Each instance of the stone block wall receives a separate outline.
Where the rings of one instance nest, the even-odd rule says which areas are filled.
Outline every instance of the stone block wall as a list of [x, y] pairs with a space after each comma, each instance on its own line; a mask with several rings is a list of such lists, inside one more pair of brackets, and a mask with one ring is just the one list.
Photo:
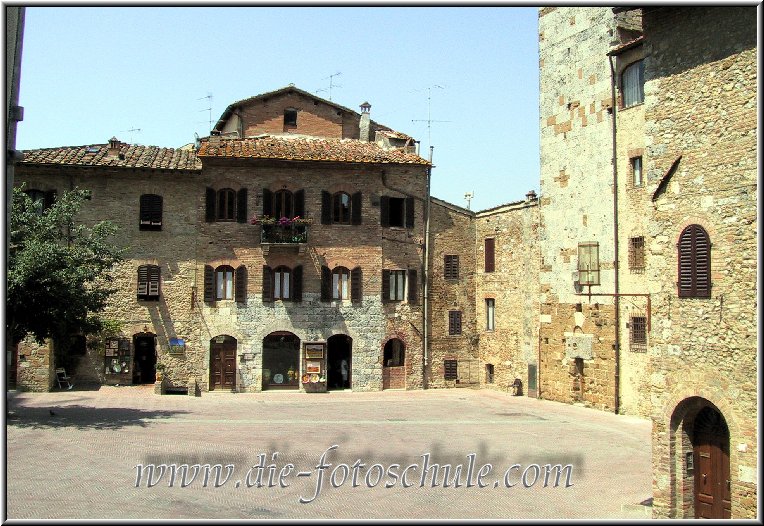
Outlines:
[[51, 340], [41, 344], [37, 343], [33, 338], [29, 337], [18, 343], [18, 354], [16, 382], [16, 389], [20, 391], [45, 392], [50, 391], [56, 384], [55, 368], [53, 346]]
[[[687, 476], [683, 455], [691, 449], [693, 411], [701, 404], [712, 405], [723, 417], [729, 429], [731, 512], [732, 519], [757, 518], [757, 412], [757, 299], [756, 295], [757, 251], [757, 137], [756, 8], [752, 6], [648, 10], [643, 18], [649, 49], [646, 71], [645, 102], [647, 172], [650, 189], [656, 192], [662, 180], [664, 189], [652, 197], [655, 210], [650, 234], [649, 275], [654, 294], [654, 324], [650, 348], [653, 433], [654, 517], [694, 517], [693, 479]], [[694, 223], [704, 227], [711, 240], [711, 298], [679, 298], [677, 292], [677, 241], [683, 228]], [[667, 175], [668, 168], [681, 156], [673, 175]]]

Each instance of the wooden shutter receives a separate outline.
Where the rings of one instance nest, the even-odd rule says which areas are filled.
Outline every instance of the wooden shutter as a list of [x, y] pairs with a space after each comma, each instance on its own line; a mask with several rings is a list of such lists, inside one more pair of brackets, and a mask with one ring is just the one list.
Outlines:
[[352, 195], [351, 202], [351, 224], [356, 225], [360, 225], [362, 222], [362, 192], [357, 192]]
[[273, 288], [273, 273], [272, 268], [264, 264], [262, 274], [262, 301], [265, 303], [272, 302], [274, 301]]
[[361, 267], [355, 267], [351, 272], [351, 301], [356, 303], [362, 301], [362, 271]]
[[449, 311], [449, 335], [457, 335], [462, 334], [461, 311]]
[[418, 291], [417, 274], [417, 270], [413, 269], [408, 269], [408, 302], [411, 304], [418, 304]]
[[332, 297], [332, 273], [330, 269], [325, 266], [321, 266], [321, 300], [326, 302], [331, 301]]
[[322, 204], [321, 211], [321, 224], [331, 224], [331, 207], [332, 209], [331, 194], [326, 191], [321, 191], [321, 200]]
[[273, 216], [273, 199], [272, 192], [267, 188], [263, 188], [262, 214], [265, 216]]
[[679, 256], [678, 261], [678, 297], [695, 297], [706, 298], [710, 297], [711, 288], [710, 271], [710, 242], [706, 231], [698, 225], [690, 225], [682, 232], [678, 245]]
[[207, 187], [206, 190], [206, 196], [205, 203], [206, 201], [205, 220], [207, 222], [215, 222], [215, 209], [216, 193], [213, 188]]
[[151, 296], [158, 297], [160, 292], [160, 267], [156, 265], [148, 266], [148, 295]]
[[296, 266], [292, 271], [292, 300], [296, 302], [302, 302], [303, 271], [303, 266]]
[[140, 225], [149, 226], [161, 226], [162, 222], [162, 196], [151, 194], [143, 194], [140, 198], [140, 204], [139, 221]]
[[458, 364], [457, 360], [444, 360], [444, 380], [457, 380], [458, 376]]
[[148, 266], [144, 265], [138, 267], [138, 277], [137, 296], [144, 296], [148, 294]]
[[444, 279], [459, 279], [459, 255], [444, 255]]
[[248, 219], [247, 216], [247, 188], [241, 188], [237, 193], [237, 222], [242, 223], [246, 223]]
[[214, 302], [215, 296], [215, 272], [213, 268], [209, 265], [205, 265], [204, 272], [204, 293], [203, 297], [205, 302]]
[[390, 270], [382, 270], [382, 302], [390, 302]]
[[406, 225], [405, 223], [406, 228], [414, 228], [415, 206], [415, 200], [412, 196], [405, 199], [405, 217]]
[[235, 272], [235, 301], [241, 303], [246, 303], [247, 287], [247, 279], [248, 275], [246, 265], [240, 265]]
[[390, 223], [389, 220], [389, 196], [380, 196], [380, 224], [384, 227], [388, 227]]
[[294, 216], [305, 217], [305, 192], [303, 188], [294, 193]]
[[494, 272], [495, 268], [495, 238], [485, 238], [485, 257], [484, 272]]

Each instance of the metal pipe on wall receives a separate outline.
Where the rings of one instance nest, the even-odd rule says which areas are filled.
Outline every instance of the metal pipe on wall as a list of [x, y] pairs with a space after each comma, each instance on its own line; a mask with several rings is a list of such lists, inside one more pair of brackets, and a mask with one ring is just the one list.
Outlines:
[[614, 257], [614, 293], [615, 335], [615, 361], [614, 382], [615, 386], [614, 401], [614, 413], [619, 414], [620, 398], [620, 326], [619, 281], [619, 269], [618, 198], [617, 139], [617, 117], [616, 80], [615, 69], [612, 55], [608, 55], [611, 75], [612, 128], [612, 149], [613, 183]]

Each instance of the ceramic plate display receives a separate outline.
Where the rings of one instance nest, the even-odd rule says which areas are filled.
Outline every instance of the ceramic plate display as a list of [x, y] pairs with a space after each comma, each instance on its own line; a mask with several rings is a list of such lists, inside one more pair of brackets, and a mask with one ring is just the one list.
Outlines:
[[273, 376], [273, 379], [274, 383], [279, 384], [283, 383], [284, 378], [282, 374], [278, 373]]

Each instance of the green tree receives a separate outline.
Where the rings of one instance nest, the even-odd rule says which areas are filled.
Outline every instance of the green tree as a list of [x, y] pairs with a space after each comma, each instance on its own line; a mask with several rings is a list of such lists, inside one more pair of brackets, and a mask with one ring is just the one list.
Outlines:
[[76, 223], [76, 216], [90, 195], [89, 191], [76, 189], [64, 193], [49, 207], [44, 209], [42, 201], [33, 201], [21, 188], [16, 187], [13, 192], [9, 254], [7, 278], [6, 330], [10, 345], [14, 346], [29, 334], [40, 343], [47, 338], [57, 338], [79, 333], [92, 333], [104, 329], [105, 320], [99, 316], [115, 289], [111, 287], [110, 273], [113, 265], [123, 259], [124, 250], [111, 243], [110, 239], [116, 232], [116, 227], [108, 221], [102, 221], [91, 226]]

